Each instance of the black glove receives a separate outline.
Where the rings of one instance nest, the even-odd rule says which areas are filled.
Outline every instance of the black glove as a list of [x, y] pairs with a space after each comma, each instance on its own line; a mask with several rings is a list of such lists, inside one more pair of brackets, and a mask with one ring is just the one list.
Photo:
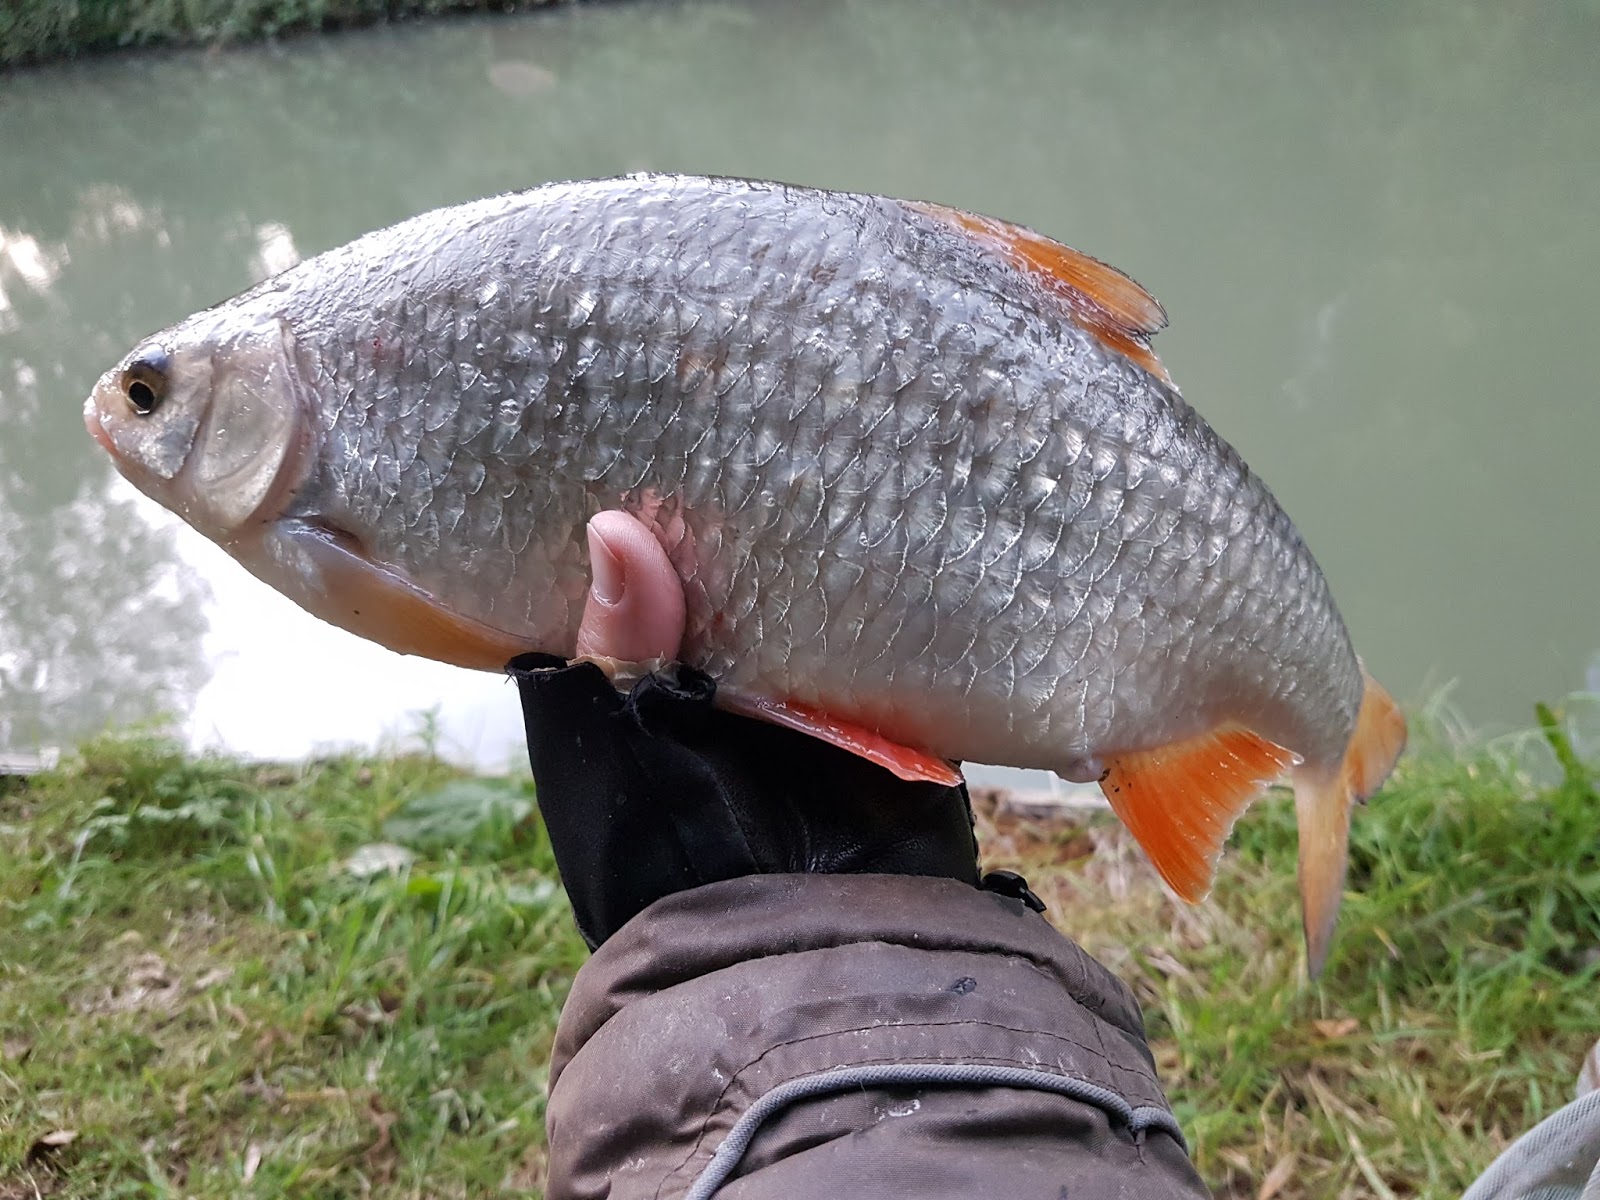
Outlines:
[[581, 935], [593, 949], [653, 901], [678, 891], [747, 874], [806, 872], [920, 874], [978, 883], [976, 843], [967, 788], [901, 781], [881, 767], [806, 735], [714, 709], [715, 683], [687, 666], [644, 678], [624, 697], [594, 664], [568, 666], [560, 659], [529, 653], [507, 667], [519, 686], [538, 801]]

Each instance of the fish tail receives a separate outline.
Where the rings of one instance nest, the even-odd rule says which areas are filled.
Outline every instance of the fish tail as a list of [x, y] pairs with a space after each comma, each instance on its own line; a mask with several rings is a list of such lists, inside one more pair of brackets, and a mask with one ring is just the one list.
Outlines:
[[1341, 903], [1348, 858], [1348, 840], [1352, 804], [1373, 794], [1390, 774], [1406, 742], [1406, 723], [1392, 697], [1363, 670], [1364, 693], [1355, 728], [1342, 759], [1333, 769], [1308, 763], [1296, 769], [1293, 778], [1298, 828], [1300, 886], [1308, 971], [1313, 980], [1320, 975], [1328, 954]]

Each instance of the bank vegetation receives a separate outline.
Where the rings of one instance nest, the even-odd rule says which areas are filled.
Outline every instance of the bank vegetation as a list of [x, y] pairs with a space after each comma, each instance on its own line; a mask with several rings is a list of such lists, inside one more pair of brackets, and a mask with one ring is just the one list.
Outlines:
[[[470, 777], [427, 751], [271, 765], [191, 755], [158, 736], [94, 741], [51, 772], [0, 782], [0, 1197], [541, 1196], [544, 1182], [543, 1103], [552, 1032], [573, 973], [584, 960], [527, 780]], [[1220, 1197], [1456, 1196], [1503, 1146], [1571, 1097], [1580, 1062], [1600, 1032], [1600, 799], [1579, 700], [1518, 737], [1487, 744], [1462, 735], [1443, 711], [1417, 713], [1413, 743], [1390, 786], [1356, 815], [1349, 892], [1330, 968], [1317, 986], [1305, 983], [1296, 892], [1293, 804], [1285, 794], [1261, 803], [1237, 828], [1211, 900], [1191, 909], [1166, 894], [1120, 825], [1100, 815], [1067, 818], [990, 793], [975, 798], [987, 864], [1025, 871], [1055, 922], [1131, 983], [1144, 1007], [1158, 1063], [1202, 1173]]]
[[218, 44], [464, 11], [503, 11], [544, 6], [559, 0], [6, 0], [0, 7], [0, 66], [18, 65], [137, 46]]

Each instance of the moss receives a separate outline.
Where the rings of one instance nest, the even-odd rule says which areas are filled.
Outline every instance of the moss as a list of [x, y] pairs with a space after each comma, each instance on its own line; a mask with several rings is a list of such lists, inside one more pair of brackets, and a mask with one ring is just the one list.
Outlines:
[[337, 28], [454, 11], [501, 11], [542, 6], [555, 0], [12, 0], [0, 8], [0, 65], [15, 65], [133, 46], [209, 44], [275, 36], [288, 33]]

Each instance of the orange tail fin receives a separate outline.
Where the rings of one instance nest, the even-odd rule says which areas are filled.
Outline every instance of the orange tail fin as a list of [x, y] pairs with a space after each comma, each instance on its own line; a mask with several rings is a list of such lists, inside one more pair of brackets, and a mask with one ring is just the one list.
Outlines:
[[1299, 839], [1299, 877], [1309, 975], [1316, 979], [1325, 964], [1341, 903], [1348, 856], [1348, 838], [1352, 803], [1372, 795], [1390, 774], [1406, 742], [1406, 726], [1403, 716], [1388, 693], [1363, 670], [1365, 690], [1355, 729], [1341, 763], [1333, 770], [1303, 767], [1295, 772], [1294, 783]]
[[1236, 820], [1273, 780], [1299, 761], [1295, 754], [1241, 727], [1227, 726], [1183, 742], [1109, 758], [1101, 786], [1114, 811], [1139, 842], [1163, 878], [1179, 896], [1192, 903], [1202, 900], [1210, 889], [1221, 850]]

